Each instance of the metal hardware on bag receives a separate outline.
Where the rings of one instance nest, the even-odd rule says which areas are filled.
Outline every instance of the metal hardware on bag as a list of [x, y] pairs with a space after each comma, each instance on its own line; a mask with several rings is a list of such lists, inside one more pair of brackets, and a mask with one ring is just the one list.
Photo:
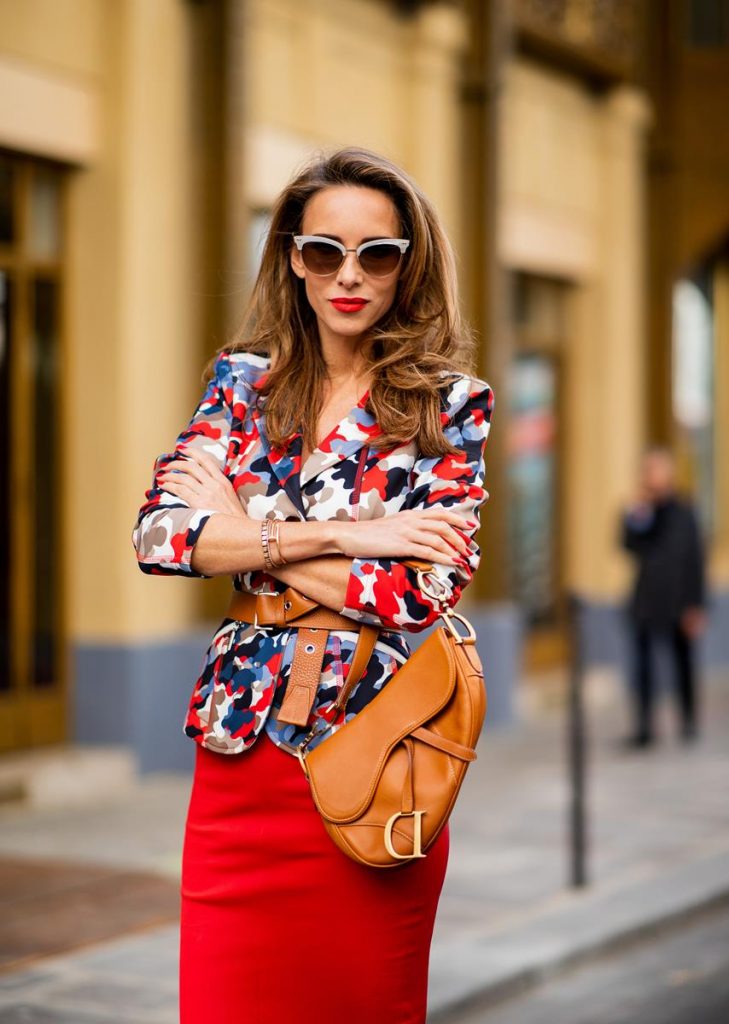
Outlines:
[[[472, 625], [462, 614], [458, 613], [447, 607], [448, 589], [444, 582], [431, 574], [433, 569], [417, 569], [417, 576], [420, 589], [429, 597], [440, 605], [439, 616], [457, 644], [475, 643], [477, 637]], [[457, 631], [453, 620], [457, 620], [467, 629], [467, 633], [464, 637]], [[436, 585], [435, 591], [429, 588], [426, 579], [429, 575], [431, 585], [434, 581]]]
[[[427, 856], [422, 850], [422, 817], [425, 811], [421, 810], [414, 810], [410, 812], [396, 812], [386, 821], [384, 832], [384, 842], [389, 855], [398, 860], [410, 860]], [[410, 816], [414, 818], [413, 853], [409, 854], [399, 854], [394, 848], [392, 841], [392, 830], [397, 819]]]
[[308, 780], [309, 774], [305, 762], [305, 751], [314, 737], [321, 734], [330, 727], [330, 723], [326, 723], [322, 724], [323, 720], [318, 718], [310, 730], [301, 742], [296, 747], [296, 752], [305, 775]]
[[305, 776], [308, 781], [309, 777], [308, 767], [306, 765], [305, 756], [303, 752], [303, 742], [301, 745], [297, 746], [296, 751], [297, 755]]
[[429, 597], [440, 605], [445, 606], [447, 601], [448, 593], [448, 589], [445, 583], [436, 576], [432, 576], [430, 582], [436, 584], [436, 588], [435, 592], [429, 588], [426, 582], [426, 577], [430, 576], [433, 572], [432, 568], [428, 569], [423, 569], [419, 568], [417, 571], [417, 578], [420, 589]]
[[[475, 643], [477, 638], [476, 633], [471, 623], [461, 614], [450, 609], [440, 613], [441, 619], [448, 630], [455, 639], [457, 644]], [[457, 620], [468, 630], [465, 636], [459, 634], [452, 621]]]

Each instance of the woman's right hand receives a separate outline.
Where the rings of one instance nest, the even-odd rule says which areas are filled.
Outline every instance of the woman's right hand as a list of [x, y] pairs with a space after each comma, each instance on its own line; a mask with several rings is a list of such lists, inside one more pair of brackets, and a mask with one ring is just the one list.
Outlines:
[[163, 488], [180, 497], [193, 509], [209, 509], [239, 518], [248, 518], [230, 480], [225, 474], [218, 463], [208, 454], [191, 447], [178, 457], [167, 463], [165, 470], [158, 475], [158, 480]]
[[416, 558], [443, 564], [466, 564], [465, 556], [469, 550], [467, 540], [461, 531], [466, 527], [474, 529], [479, 525], [476, 521], [443, 507], [424, 510], [405, 510], [389, 516], [354, 522], [343, 522], [338, 524], [337, 537], [340, 553], [349, 557], [396, 558]]

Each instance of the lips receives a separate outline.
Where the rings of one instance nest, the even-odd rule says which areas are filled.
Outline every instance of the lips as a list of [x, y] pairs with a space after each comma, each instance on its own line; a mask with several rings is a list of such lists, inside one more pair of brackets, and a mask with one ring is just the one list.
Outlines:
[[369, 300], [349, 298], [338, 298], [330, 300], [332, 304], [339, 312], [351, 313], [359, 311], [365, 307]]

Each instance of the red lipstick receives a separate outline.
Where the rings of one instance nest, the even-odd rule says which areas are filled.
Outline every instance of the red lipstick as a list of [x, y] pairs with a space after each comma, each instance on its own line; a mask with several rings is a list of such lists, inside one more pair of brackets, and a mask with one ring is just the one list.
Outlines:
[[346, 297], [342, 296], [329, 300], [338, 311], [346, 313], [351, 313], [359, 311], [370, 301], [360, 297]]

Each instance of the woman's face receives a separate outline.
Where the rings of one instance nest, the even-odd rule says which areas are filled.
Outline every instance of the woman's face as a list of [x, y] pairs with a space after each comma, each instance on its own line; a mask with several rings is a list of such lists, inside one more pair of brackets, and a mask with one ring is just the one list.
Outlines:
[[[322, 344], [344, 338], [355, 341], [389, 310], [394, 300], [402, 262], [393, 273], [385, 277], [371, 276], [362, 271], [355, 252], [348, 252], [340, 270], [329, 276], [318, 276], [306, 270], [297, 247], [293, 243], [290, 255], [292, 269], [297, 276], [304, 280], [307, 298], [317, 318]], [[367, 239], [401, 237], [399, 220], [395, 206], [389, 196], [379, 190], [360, 186], [338, 185], [324, 188], [309, 199], [305, 207], [300, 233], [330, 236], [340, 241], [347, 249], [353, 249]], [[332, 304], [332, 300], [356, 297], [366, 300], [363, 307], [347, 311]]]

